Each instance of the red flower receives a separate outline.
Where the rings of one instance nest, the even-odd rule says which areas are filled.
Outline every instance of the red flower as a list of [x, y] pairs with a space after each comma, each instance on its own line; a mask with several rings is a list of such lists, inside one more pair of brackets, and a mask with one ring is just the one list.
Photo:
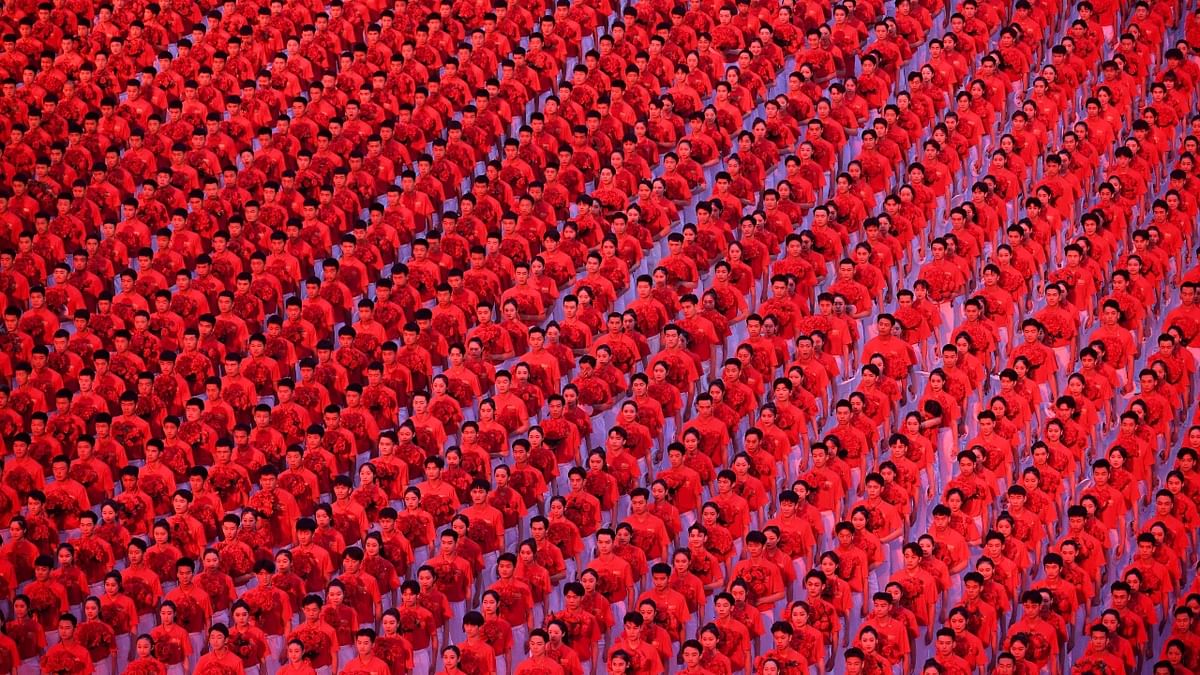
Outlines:
[[[89, 465], [80, 463], [76, 463], [69, 468], [68, 472], [68, 476], [81, 484], [86, 488], [89, 488], [98, 481], [99, 477], [96, 471]], [[0, 511], [4, 511], [1, 507]]]
[[131, 576], [123, 581], [123, 587], [125, 594], [129, 596], [140, 615], [146, 613], [154, 609], [157, 602], [156, 594], [149, 584], [141, 578], [137, 576]]
[[569, 500], [564, 513], [564, 516], [582, 530], [590, 525], [594, 522], [595, 510], [591, 503], [580, 500]]
[[501, 620], [486, 621], [481, 631], [481, 636], [486, 643], [490, 646], [495, 646], [499, 645], [503, 642], [505, 634], [509, 632], [511, 628], [507, 623]]
[[130, 662], [127, 666], [122, 675], [159, 675], [163, 670], [162, 664], [154, 658], [144, 658]]
[[260, 646], [250, 639], [247, 632], [232, 633], [228, 644], [231, 651], [244, 661], [252, 661], [256, 660], [261, 652]]
[[237, 546], [226, 546], [219, 549], [219, 556], [222, 570], [231, 576], [239, 576], [250, 573], [254, 562], [253, 557], [247, 554], [245, 549]]
[[388, 502], [387, 497], [378, 486], [372, 486], [372, 488], [360, 488], [352, 493], [352, 499], [359, 504], [369, 513], [371, 513], [387, 506]]
[[262, 623], [263, 618], [267, 616], [274, 611], [276, 604], [276, 595], [267, 589], [260, 587], [256, 587], [243, 595], [242, 598], [250, 608], [250, 613], [255, 619], [257, 623]]
[[321, 657], [329, 653], [332, 647], [328, 635], [321, 631], [313, 628], [301, 627], [292, 634], [294, 638], [300, 640], [304, 647], [305, 651], [305, 655], [314, 661], [318, 661]]
[[194, 542], [191, 530], [182, 518], [172, 517], [169, 521], [169, 528], [171, 539], [181, 550], [186, 549], [193, 545], [198, 545], [204, 542]]
[[427, 539], [428, 529], [426, 526], [426, 521], [422, 516], [424, 512], [405, 511], [398, 514], [397, 523], [397, 527], [403, 536], [415, 547], [426, 545], [430, 543]]
[[168, 485], [162, 477], [152, 474], [144, 474], [139, 480], [139, 486], [141, 490], [150, 496], [152, 501], [156, 504], [165, 503], [174, 487]]
[[[59, 610], [59, 597], [47, 585], [39, 585], [32, 590], [27, 590], [26, 593], [30, 600], [30, 607], [33, 613], [39, 617], [48, 616], [57, 616], [56, 612]], [[42, 623], [46, 626], [46, 621]]]
[[469, 648], [462, 650], [459, 666], [461, 670], [469, 675], [484, 675], [488, 670], [488, 663], [474, 650]]
[[407, 662], [411, 653], [411, 648], [406, 639], [400, 636], [379, 636], [376, 641], [373, 650], [374, 655], [389, 664], [397, 664], [404, 666]]
[[42, 663], [42, 672], [57, 675], [73, 675], [83, 672], [88, 664], [82, 662], [80, 658], [73, 652], [63, 649], [55, 651], [46, 657]]
[[6, 468], [4, 479], [7, 485], [20, 495], [26, 495], [35, 488], [34, 477], [29, 472], [22, 468]]
[[78, 642], [88, 650], [90, 654], [107, 654], [111, 651], [115, 643], [115, 636], [114, 629], [104, 621], [88, 621], [79, 625], [75, 635]]
[[[114, 603], [101, 607], [100, 616], [102, 622], [106, 625], [112, 627], [114, 631], [127, 632], [132, 628], [132, 619], [121, 605]], [[128, 592], [129, 586], [127, 582], [124, 589]]]
[[407, 634], [414, 633], [424, 628], [424, 623], [419, 619], [417, 614], [411, 611], [400, 610], [400, 618], [397, 631], [401, 634]]
[[252, 496], [249, 500], [248, 505], [266, 519], [270, 519], [274, 517], [282, 511], [282, 506], [274, 490], [269, 491], [261, 491]]
[[237, 675], [238, 671], [215, 661], [209, 660], [195, 670], [195, 675]]
[[160, 638], [154, 645], [154, 656], [165, 665], [173, 665], [182, 662], [184, 655], [184, 651], [182, 643], [178, 640], [173, 638]]
[[78, 512], [78, 503], [74, 498], [63, 489], [49, 489], [46, 493], [45, 509], [48, 515], [57, 522], [61, 523], [63, 519], [70, 514]]
[[180, 625], [190, 633], [198, 632], [204, 629], [205, 616], [203, 610], [195, 599], [188, 596], [184, 596], [176, 601], [176, 610]]
[[160, 580], [169, 580], [174, 578], [175, 574], [175, 565], [178, 560], [179, 550], [172, 545], [170, 548], [152, 548], [147, 551], [144, 557], [146, 565], [157, 574]]
[[770, 589], [769, 583], [770, 577], [768, 570], [757, 564], [746, 569], [740, 576], [748, 585], [752, 595], [755, 600], [767, 596]]
[[489, 551], [493, 550], [498, 546], [496, 533], [494, 527], [488, 523], [477, 520], [468, 527], [467, 533], [467, 537], [479, 544], [484, 551]]
[[422, 495], [421, 502], [421, 507], [433, 517], [435, 526], [441, 526], [449, 522], [455, 513], [455, 509], [451, 501], [447, 498], [441, 495], [433, 494]]

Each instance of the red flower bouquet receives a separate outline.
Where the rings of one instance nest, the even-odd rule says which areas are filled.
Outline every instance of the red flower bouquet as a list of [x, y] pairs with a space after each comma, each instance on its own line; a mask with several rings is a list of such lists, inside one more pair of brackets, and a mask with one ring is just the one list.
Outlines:
[[42, 659], [41, 672], [56, 675], [77, 675], [85, 671], [88, 666], [73, 652], [63, 649], [58, 649]]
[[689, 571], [700, 579], [704, 579], [708, 578], [712, 571], [713, 558], [706, 556], [693, 556], [688, 567]]
[[422, 495], [421, 504], [423, 509], [433, 517], [435, 526], [439, 527], [449, 522], [453, 517], [456, 511], [452, 502], [447, 498], [441, 495], [432, 494]]
[[143, 474], [139, 481], [139, 486], [143, 492], [150, 496], [153, 503], [157, 505], [166, 503], [175, 486], [168, 485], [162, 477], [152, 474]]
[[733, 539], [727, 529], [723, 528], [709, 528], [709, 536], [707, 542], [706, 549], [719, 558], [727, 558], [733, 549]]
[[505, 528], [515, 527], [520, 522], [520, 510], [519, 503], [522, 497], [510, 487], [504, 486], [495, 488], [489, 501], [491, 505], [501, 511]]
[[350, 514], [346, 513], [335, 513], [332, 524], [334, 529], [341, 533], [346, 545], [352, 545], [358, 542], [362, 535], [360, 522]]
[[264, 654], [266, 645], [258, 641], [252, 640], [247, 632], [238, 632], [236, 633], [231, 633], [228, 645], [230, 650], [245, 662], [248, 661], [252, 662], [256, 661]]
[[215, 661], [208, 661], [196, 668], [195, 675], [238, 675], [238, 671], [228, 666], [219, 663]]
[[239, 546], [226, 545], [218, 547], [221, 569], [231, 576], [236, 577], [251, 573], [254, 562], [253, 556], [248, 554], [245, 549]]
[[451, 563], [438, 561], [432, 564], [436, 573], [436, 586], [443, 594], [457, 592], [465, 585], [461, 572], [458, 567]]
[[333, 646], [327, 634], [314, 628], [302, 626], [292, 633], [292, 637], [301, 641], [304, 646], [305, 655], [313, 661], [315, 665], [323, 660], [330, 652]]
[[500, 647], [505, 645], [506, 638], [510, 637], [512, 628], [507, 622], [501, 619], [486, 620], [481, 630], [481, 638], [498, 653], [501, 651]]
[[78, 512], [79, 506], [76, 499], [64, 489], [51, 486], [46, 491], [45, 511], [61, 528], [65, 519], [69, 516]]
[[111, 430], [113, 438], [121, 445], [125, 447], [135, 448], [139, 448], [145, 445], [146, 439], [141, 428], [129, 421], [121, 420], [113, 423]]
[[489, 665], [483, 657], [473, 649], [468, 648], [462, 650], [459, 667], [462, 671], [468, 675], [486, 675], [489, 669]]
[[127, 666], [122, 675], [161, 675], [165, 670], [163, 664], [155, 658], [143, 658], [130, 662]]
[[[123, 633], [129, 632], [133, 626], [133, 621], [124, 608], [117, 604], [113, 603], [101, 607], [100, 615], [101, 621], [115, 631], [119, 631]], [[128, 584], [126, 584], [126, 590], [128, 590]]]
[[768, 595], [770, 588], [770, 576], [768, 570], [761, 566], [757, 565], [746, 568], [739, 577], [745, 581], [754, 600]]
[[30, 601], [30, 608], [33, 614], [38, 617], [43, 626], [54, 624], [60, 608], [59, 603], [59, 598], [48, 585], [40, 584], [31, 589], [27, 589], [26, 593]]
[[560, 549], [565, 557], [569, 557], [575, 554], [574, 547], [575, 531], [578, 526], [574, 528], [570, 527], [572, 521], [561, 521], [552, 521], [547, 531], [547, 538]]
[[359, 579], [345, 576], [338, 577], [342, 582], [344, 586], [344, 604], [357, 609], [365, 604], [365, 606], [370, 607], [370, 596], [363, 582]]
[[585, 502], [582, 500], [569, 500], [567, 506], [564, 512], [564, 517], [573, 523], [582, 531], [591, 527], [595, 520], [596, 515], [594, 506], [589, 502]]
[[[196, 585], [207, 595], [212, 599], [214, 610], [226, 608], [217, 606], [218, 603], [217, 598], [223, 598], [226, 588], [226, 577], [219, 572], [197, 574], [194, 578]], [[220, 604], [225, 605], [229, 601], [225, 600]]]
[[182, 662], [185, 656], [183, 645], [178, 639], [170, 638], [160, 638], [154, 645], [154, 654], [157, 659], [168, 666], [177, 664]]
[[139, 523], [145, 520], [147, 515], [145, 502], [133, 493], [124, 492], [116, 496], [115, 500], [120, 507], [122, 518], [131, 523]]
[[122, 580], [125, 594], [133, 601], [135, 607], [140, 614], [144, 614], [153, 610], [157, 604], [157, 597], [152, 587], [141, 578], [137, 576], [130, 576]]
[[605, 571], [600, 571], [598, 582], [596, 588], [598, 592], [606, 597], [612, 597], [616, 595], [623, 595], [626, 589], [622, 575]]
[[[478, 440], [480, 446], [484, 448], [490, 455], [500, 454], [507, 441], [506, 435], [499, 430], [492, 428], [479, 431]], [[496, 421], [503, 424], [500, 420]]]
[[511, 475], [509, 481], [509, 487], [520, 495], [524, 503], [527, 508], [533, 506], [537, 501], [534, 492], [536, 487], [536, 483], [531, 474], [525, 471], [514, 471]]
[[385, 493], [377, 486], [372, 486], [369, 488], [360, 488], [354, 491], [351, 496], [354, 501], [362, 506], [366, 512], [370, 515], [387, 506], [389, 502]]
[[180, 551], [174, 546], [166, 547], [153, 547], [146, 552], [144, 558], [146, 565], [158, 575], [159, 579], [165, 582], [175, 579], [175, 566], [179, 557]]
[[[89, 464], [76, 463], [71, 466], [68, 471], [68, 476], [83, 485], [85, 489], [89, 489], [100, 479], [97, 473]], [[4, 511], [1, 506], [0, 511]]]
[[248, 502], [248, 506], [260, 514], [263, 519], [271, 519], [282, 513], [282, 506], [274, 490], [268, 491], [261, 491], [250, 497]]
[[394, 453], [397, 459], [401, 460], [408, 465], [410, 475], [420, 475], [423, 470], [423, 464], [427, 456], [424, 450], [419, 446], [412, 442], [408, 442], [397, 446]]
[[265, 617], [269, 616], [276, 608], [276, 595], [261, 587], [257, 587], [246, 592], [242, 597], [248, 606], [251, 614], [257, 624], [262, 624]]
[[[177, 445], [171, 444], [165, 447], [160, 456], [160, 461], [172, 471], [176, 476], [186, 476], [190, 466], [184, 454]], [[203, 437], [189, 440], [194, 444], [203, 445], [204, 441]], [[180, 437], [183, 438], [183, 430], [180, 430]]]
[[399, 476], [399, 465], [391, 462], [376, 460], [374, 464], [376, 472], [376, 482], [384, 493], [385, 501], [389, 495], [400, 495], [395, 484]]
[[111, 654], [115, 645], [115, 635], [114, 628], [102, 621], [87, 621], [79, 625], [75, 635], [76, 640], [87, 649], [93, 661], [105, 658]]
[[207, 539], [215, 536], [220, 516], [214, 508], [209, 500], [194, 501], [188, 509], [188, 514], [197, 520], [202, 525]]
[[292, 569], [294, 573], [302, 579], [307, 579], [318, 573], [318, 564], [316, 558], [310, 553], [306, 551], [299, 551], [292, 549]]
[[398, 625], [397, 632], [403, 635], [414, 633], [424, 629], [424, 624], [415, 612], [402, 609], [400, 609], [400, 619]]
[[324, 456], [316, 452], [304, 454], [302, 461], [302, 466], [312, 472], [318, 479], [319, 486], [328, 486], [332, 480], [332, 469], [325, 460]]
[[461, 503], [469, 500], [469, 493], [470, 485], [473, 479], [461, 466], [449, 466], [443, 472], [441, 476], [442, 480], [453, 486]]
[[611, 493], [608, 489], [610, 474], [599, 472], [590, 472], [584, 480], [584, 491], [597, 497], [601, 502], [601, 508], [607, 510], [612, 509], [614, 505], [611, 502]]
[[279, 477], [278, 484], [279, 488], [291, 494], [296, 500], [298, 506], [304, 511], [311, 505], [312, 499], [308, 484], [298, 473], [287, 473]]
[[168, 521], [171, 540], [176, 546], [182, 550], [187, 550], [193, 546], [200, 546], [204, 542], [196, 542], [191, 529], [183, 518], [172, 516]]
[[494, 550], [498, 547], [497, 537], [494, 527], [488, 523], [477, 520], [470, 524], [467, 530], [467, 537], [474, 541], [486, 552]]
[[222, 394], [221, 398], [235, 410], [246, 410], [252, 406], [251, 393], [245, 387], [235, 385], [226, 388]]
[[487, 478], [490, 470], [489, 464], [484, 462], [480, 455], [476, 453], [465, 453], [460, 464], [461, 470], [473, 479]]
[[426, 541], [428, 530], [426, 526], [427, 520], [422, 516], [425, 514], [409, 511], [399, 512], [396, 527], [402, 534], [415, 547], [423, 546], [431, 543]]
[[19, 467], [5, 467], [4, 482], [19, 496], [29, 495], [35, 489], [34, 477], [30, 476], [29, 472]]
[[379, 636], [374, 644], [373, 655], [389, 664], [398, 665], [402, 672], [410, 659], [412, 650], [410, 643], [403, 636]]
[[190, 633], [198, 632], [204, 630], [205, 618], [204, 611], [196, 600], [188, 596], [181, 596], [176, 602], [176, 610], [179, 624]]

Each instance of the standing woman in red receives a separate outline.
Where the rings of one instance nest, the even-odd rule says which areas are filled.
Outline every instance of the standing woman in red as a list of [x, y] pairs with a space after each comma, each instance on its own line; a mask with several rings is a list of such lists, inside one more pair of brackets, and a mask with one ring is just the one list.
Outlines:
[[35, 675], [39, 670], [39, 658], [46, 646], [46, 640], [43, 628], [32, 612], [29, 598], [22, 593], [13, 600], [13, 618], [6, 623], [5, 632], [18, 646], [19, 664], [16, 669], [18, 675]]

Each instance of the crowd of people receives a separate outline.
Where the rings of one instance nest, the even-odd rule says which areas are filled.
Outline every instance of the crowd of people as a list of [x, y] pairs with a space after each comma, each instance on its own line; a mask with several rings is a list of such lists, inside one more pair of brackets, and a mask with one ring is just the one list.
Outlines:
[[807, 0], [556, 0], [233, 0], [190, 2], [15, 0], [0, 8], [0, 392], [0, 675], [983, 675], [1200, 675], [1200, 581], [1194, 574], [1200, 518], [1200, 414], [1192, 420], [1200, 328], [1196, 219], [1200, 206], [1200, 12], [1191, 2], [1135, 0], [843, 0], [833, 5]]

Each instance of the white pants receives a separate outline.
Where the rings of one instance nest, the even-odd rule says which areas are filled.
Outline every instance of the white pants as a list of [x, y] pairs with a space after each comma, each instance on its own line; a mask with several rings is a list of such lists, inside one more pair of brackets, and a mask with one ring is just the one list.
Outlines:
[[192, 652], [189, 657], [189, 664], [193, 671], [201, 655], [205, 648], [205, 632], [195, 632], [189, 634], [189, 640], [191, 644]]
[[284, 637], [276, 635], [268, 635], [266, 639], [268, 647], [268, 652], [264, 660], [268, 675], [273, 675], [281, 668], [280, 659], [283, 654], [284, 644]]
[[429, 675], [430, 668], [432, 661], [432, 651], [430, 647], [425, 648], [413, 652], [413, 675]]
[[339, 666], [344, 668], [345, 665], [358, 656], [354, 645], [344, 645], [339, 647], [337, 653]]
[[117, 668], [118, 672], [124, 672], [129, 661], [132, 647], [132, 635], [128, 634], [118, 634], [115, 641], [117, 653]]

